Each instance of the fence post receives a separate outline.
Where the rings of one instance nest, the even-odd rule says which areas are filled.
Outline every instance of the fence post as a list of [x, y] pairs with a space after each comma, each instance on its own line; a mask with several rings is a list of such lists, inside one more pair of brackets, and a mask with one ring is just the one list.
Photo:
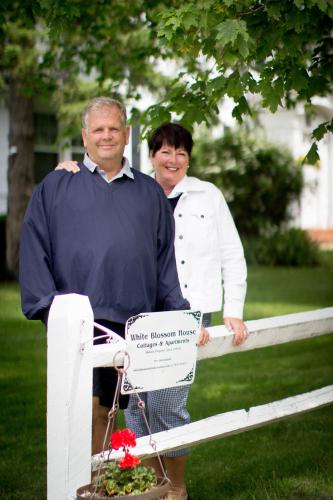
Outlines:
[[[89, 483], [91, 478], [91, 430], [92, 408], [92, 361], [93, 315], [88, 297], [72, 294], [56, 296], [51, 307], [48, 321], [47, 346], [47, 500], [72, 500], [75, 496], [76, 489], [81, 485]], [[84, 349], [79, 349], [84, 342]]]

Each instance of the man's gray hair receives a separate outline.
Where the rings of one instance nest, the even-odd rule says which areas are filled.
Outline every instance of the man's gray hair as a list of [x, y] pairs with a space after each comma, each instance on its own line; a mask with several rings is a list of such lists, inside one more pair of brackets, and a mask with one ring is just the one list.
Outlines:
[[125, 126], [127, 121], [127, 116], [126, 109], [124, 105], [121, 101], [104, 96], [100, 96], [92, 99], [85, 107], [82, 113], [82, 127], [87, 129], [87, 118], [91, 111], [105, 107], [111, 107], [109, 108], [117, 107], [120, 112]]

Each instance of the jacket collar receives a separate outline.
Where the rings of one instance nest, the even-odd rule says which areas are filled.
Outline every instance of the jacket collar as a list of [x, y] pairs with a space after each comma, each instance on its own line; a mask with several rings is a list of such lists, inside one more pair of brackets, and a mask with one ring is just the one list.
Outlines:
[[197, 178], [193, 177], [190, 177], [186, 175], [174, 188], [172, 192], [170, 193], [169, 197], [171, 198], [177, 196], [182, 193], [196, 192], [204, 190], [203, 186], [202, 181]]
[[[192, 177], [185, 175], [181, 181], [177, 184], [169, 195], [168, 198], [173, 198], [183, 193], [204, 191], [203, 181], [195, 177]], [[155, 178], [155, 176], [154, 171], [151, 175], [151, 177]]]

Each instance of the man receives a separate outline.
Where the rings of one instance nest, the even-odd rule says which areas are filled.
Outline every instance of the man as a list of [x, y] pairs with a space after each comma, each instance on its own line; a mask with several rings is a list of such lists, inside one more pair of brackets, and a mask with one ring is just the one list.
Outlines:
[[[46, 323], [49, 308], [55, 295], [66, 293], [80, 293], [89, 297], [96, 321], [124, 336], [124, 324], [129, 317], [142, 312], [182, 309], [189, 309], [189, 304], [182, 296], [179, 285], [174, 254], [174, 221], [172, 211], [162, 190], [153, 179], [137, 171], [133, 171], [123, 153], [129, 138], [129, 129], [126, 125], [126, 110], [121, 102], [105, 97], [99, 97], [92, 100], [83, 112], [82, 137], [86, 152], [79, 174], [74, 175], [62, 170], [50, 173], [37, 187], [32, 196], [23, 224], [20, 251], [20, 281], [23, 313], [30, 319], [43, 319]], [[111, 368], [99, 368], [94, 370], [93, 395], [93, 453], [101, 452], [109, 408], [112, 404], [115, 382], [115, 371]]]

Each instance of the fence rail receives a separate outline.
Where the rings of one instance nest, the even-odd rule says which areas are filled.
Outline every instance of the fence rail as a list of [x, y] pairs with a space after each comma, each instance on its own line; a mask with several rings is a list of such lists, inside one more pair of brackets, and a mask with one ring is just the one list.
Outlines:
[[[156, 452], [149, 443], [149, 436], [138, 438], [134, 454], [143, 457], [151, 456], [173, 450], [177, 450], [212, 440], [225, 437], [247, 431], [281, 420], [323, 407], [333, 403], [333, 385], [320, 389], [266, 404], [252, 407], [248, 410], [243, 409], [212, 416], [183, 426], [154, 434], [154, 439], [156, 446]], [[94, 464], [121, 456], [119, 452], [112, 452], [110, 456], [108, 452], [94, 456]]]
[[[76, 490], [80, 485], [89, 483], [91, 475], [91, 414], [92, 370], [93, 366], [112, 366], [115, 353], [119, 350], [119, 346], [112, 344], [93, 346], [93, 315], [88, 298], [74, 294], [56, 296], [50, 311], [48, 327], [47, 448], [48, 472], [48, 500], [73, 500]], [[324, 406], [333, 402], [333, 385], [317, 390], [246, 410], [239, 410], [215, 416], [189, 424], [188, 426], [161, 433], [155, 435], [158, 451], [163, 451], [180, 448], [244, 431], [293, 415]], [[246, 321], [250, 334], [245, 344], [237, 347], [232, 344], [232, 334], [222, 326], [208, 328], [212, 339], [208, 345], [198, 350], [198, 359], [205, 359], [224, 355], [308, 338], [333, 332], [333, 307], [318, 310], [252, 321]], [[139, 438], [138, 443], [138, 450], [141, 455], [153, 454], [148, 444], [148, 438]]]

